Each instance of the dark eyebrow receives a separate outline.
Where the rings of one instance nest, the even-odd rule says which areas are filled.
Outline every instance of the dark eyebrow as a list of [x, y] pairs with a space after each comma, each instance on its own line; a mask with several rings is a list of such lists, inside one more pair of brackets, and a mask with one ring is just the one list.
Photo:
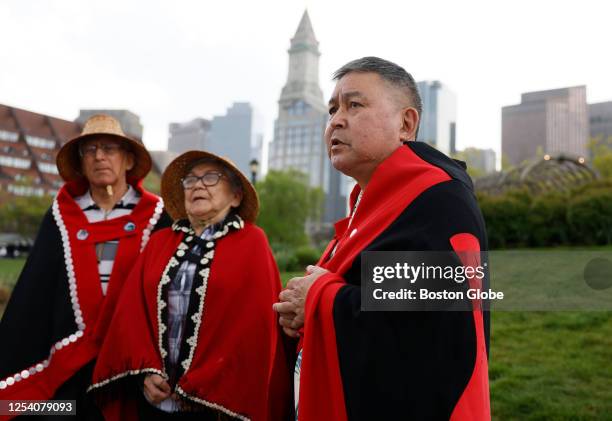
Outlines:
[[[363, 94], [361, 92], [357, 91], [348, 91], [343, 94], [343, 98], [344, 100], [348, 100], [354, 98], [365, 98]], [[336, 98], [332, 98], [328, 101], [328, 105], [330, 105], [336, 102]]]

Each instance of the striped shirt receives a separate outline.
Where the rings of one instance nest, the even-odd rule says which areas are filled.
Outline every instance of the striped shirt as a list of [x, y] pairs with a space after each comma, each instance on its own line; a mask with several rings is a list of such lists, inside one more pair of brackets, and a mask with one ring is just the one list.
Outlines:
[[[89, 190], [83, 195], [75, 198], [76, 202], [85, 214], [89, 222], [93, 223], [115, 218], [130, 214], [140, 199], [140, 195], [132, 186], [128, 185], [128, 190], [109, 212], [100, 208], [94, 201]], [[102, 291], [105, 296], [108, 286], [108, 282], [112, 272], [113, 264], [117, 250], [119, 241], [117, 240], [110, 241], [96, 244], [96, 251]]]

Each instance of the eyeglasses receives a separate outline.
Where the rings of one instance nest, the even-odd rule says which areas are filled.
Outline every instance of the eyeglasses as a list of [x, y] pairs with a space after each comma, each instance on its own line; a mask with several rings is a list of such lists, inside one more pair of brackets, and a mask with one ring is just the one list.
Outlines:
[[91, 143], [93, 144], [88, 144], [83, 146], [79, 149], [80, 155], [83, 157], [88, 156], [92, 157], [96, 156], [98, 148], [102, 151], [104, 155], [115, 155], [120, 149], [124, 149], [122, 145], [117, 143], [109, 143], [95, 144]]
[[201, 180], [204, 186], [211, 187], [217, 185], [222, 177], [226, 177], [222, 173], [216, 172], [208, 172], [201, 176], [189, 175], [181, 179], [181, 182], [184, 189], [190, 189], [194, 188], [198, 181]]

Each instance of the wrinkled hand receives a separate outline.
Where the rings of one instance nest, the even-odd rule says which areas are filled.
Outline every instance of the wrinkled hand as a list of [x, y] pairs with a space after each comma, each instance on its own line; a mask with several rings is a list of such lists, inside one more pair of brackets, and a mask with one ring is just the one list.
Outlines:
[[147, 400], [153, 404], [157, 404], [171, 396], [171, 389], [167, 381], [161, 376], [157, 374], [150, 374], [145, 376], [143, 392]]
[[322, 275], [328, 272], [326, 269], [316, 266], [310, 266], [306, 267], [306, 276], [293, 278], [287, 283], [286, 289], [279, 294], [279, 302], [273, 305], [273, 309], [279, 313], [279, 324], [283, 327], [283, 331], [290, 337], [300, 337], [298, 332], [304, 323], [304, 311], [306, 296], [312, 284]]

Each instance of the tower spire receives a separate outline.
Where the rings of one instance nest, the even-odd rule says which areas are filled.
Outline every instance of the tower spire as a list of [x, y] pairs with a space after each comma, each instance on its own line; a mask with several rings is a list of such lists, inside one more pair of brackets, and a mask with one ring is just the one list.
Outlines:
[[289, 52], [298, 51], [303, 48], [308, 49], [320, 56], [318, 49], [318, 44], [307, 9], [306, 9], [303, 14], [294, 36], [291, 40], [291, 46]]
[[279, 102], [287, 104], [299, 99], [306, 101], [311, 106], [321, 110], [325, 110], [322, 92], [319, 86], [319, 43], [316, 38], [309, 15], [306, 9], [302, 16], [294, 36], [291, 39], [289, 51], [289, 68], [287, 82], [283, 88]]

